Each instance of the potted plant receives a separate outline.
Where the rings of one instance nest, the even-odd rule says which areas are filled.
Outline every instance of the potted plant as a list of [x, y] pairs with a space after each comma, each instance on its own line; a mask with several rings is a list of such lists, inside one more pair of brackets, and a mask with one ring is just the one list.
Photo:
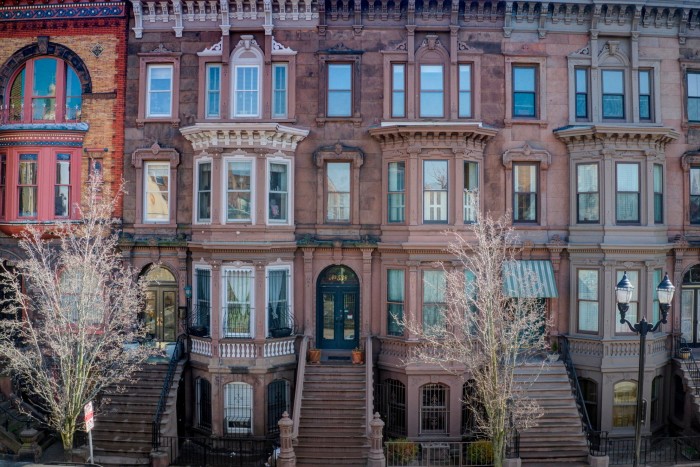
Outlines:
[[552, 342], [550, 348], [550, 352], [548, 356], [548, 360], [551, 362], [555, 362], [559, 359], [558, 348], [558, 344], [555, 340], [555, 342]]
[[320, 363], [321, 355], [321, 350], [313, 347], [312, 345], [308, 350], [307, 353], [307, 358], [308, 362], [312, 364], [316, 364]]
[[357, 347], [351, 351], [351, 360], [353, 364], [362, 364], [364, 360], [363, 350], [359, 347]]

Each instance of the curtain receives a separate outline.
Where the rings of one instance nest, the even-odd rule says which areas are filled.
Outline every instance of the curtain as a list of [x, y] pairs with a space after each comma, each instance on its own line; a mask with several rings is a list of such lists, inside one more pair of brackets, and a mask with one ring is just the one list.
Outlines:
[[229, 270], [225, 274], [227, 300], [227, 313], [224, 321], [225, 325], [225, 334], [229, 335], [234, 334], [238, 335], [242, 334], [250, 336], [251, 331], [250, 327], [251, 321], [251, 307], [250, 299], [252, 272], [248, 270]]
[[289, 327], [287, 304], [287, 270], [273, 270], [268, 272], [268, 325], [269, 329], [277, 329], [285, 327]]

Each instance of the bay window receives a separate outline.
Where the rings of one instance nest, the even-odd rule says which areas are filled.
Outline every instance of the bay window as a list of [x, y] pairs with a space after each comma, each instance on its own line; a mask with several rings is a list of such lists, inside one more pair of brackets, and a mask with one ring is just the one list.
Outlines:
[[441, 65], [420, 65], [420, 117], [431, 117], [440, 118], [444, 116], [444, 67]]
[[423, 163], [423, 219], [424, 223], [446, 223], [448, 219], [448, 161], [444, 160], [425, 160]]
[[274, 223], [287, 223], [289, 219], [289, 164], [285, 162], [269, 162], [268, 165], [268, 221]]
[[599, 328], [599, 274], [598, 270], [579, 269], [577, 272], [577, 300], [578, 322], [578, 332], [597, 333]]
[[253, 282], [254, 277], [252, 269], [243, 268], [239, 269], [225, 268], [223, 272], [223, 315], [222, 320], [224, 337], [229, 337], [250, 338], [253, 334], [252, 325], [254, 321]]
[[477, 213], [479, 208], [478, 201], [478, 164], [475, 162], [464, 162], [464, 197], [463, 201], [464, 205], [464, 223], [472, 223], [476, 221]]
[[638, 223], [640, 220], [640, 191], [639, 164], [635, 163], [617, 163], [616, 168], [616, 219], [618, 223]]
[[579, 164], [576, 166], [577, 202], [577, 223], [597, 223], [600, 219], [599, 202], [600, 196], [599, 192], [598, 173], [598, 163], [590, 164]]
[[272, 337], [283, 337], [288, 335], [292, 332], [293, 322], [290, 304], [290, 271], [288, 267], [281, 268], [269, 268], [267, 274], [267, 316], [268, 334]]
[[388, 197], [387, 201], [388, 217], [388, 222], [393, 223], [401, 223], [405, 221], [405, 162], [391, 162], [388, 167]]
[[211, 222], [212, 182], [212, 162], [209, 160], [204, 160], [197, 163], [196, 193], [196, 221], [199, 223], [206, 223]]

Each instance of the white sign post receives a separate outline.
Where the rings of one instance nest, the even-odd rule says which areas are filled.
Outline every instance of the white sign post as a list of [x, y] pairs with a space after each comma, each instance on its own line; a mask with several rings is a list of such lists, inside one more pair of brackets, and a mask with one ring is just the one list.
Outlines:
[[94, 414], [93, 409], [92, 402], [88, 402], [84, 407], [85, 424], [88, 435], [90, 455], [88, 460], [90, 463], [94, 463], [92, 438], [91, 431], [94, 427]]

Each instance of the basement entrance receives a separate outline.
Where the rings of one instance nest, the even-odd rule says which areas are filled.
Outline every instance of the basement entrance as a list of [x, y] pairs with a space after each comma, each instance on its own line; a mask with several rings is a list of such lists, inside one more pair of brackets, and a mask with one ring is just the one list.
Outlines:
[[352, 349], [359, 346], [359, 281], [354, 271], [345, 265], [327, 267], [320, 275], [317, 285], [317, 344], [320, 349]]

